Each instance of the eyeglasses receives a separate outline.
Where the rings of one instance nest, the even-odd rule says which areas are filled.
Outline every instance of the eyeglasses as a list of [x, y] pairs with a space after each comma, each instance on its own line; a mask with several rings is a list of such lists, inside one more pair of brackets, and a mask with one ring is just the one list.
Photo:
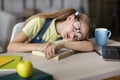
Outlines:
[[76, 41], [81, 40], [81, 38], [82, 34], [80, 30], [81, 26], [81, 25], [80, 21], [75, 20], [73, 23], [74, 37], [73, 35], [74, 40], [78, 40]]

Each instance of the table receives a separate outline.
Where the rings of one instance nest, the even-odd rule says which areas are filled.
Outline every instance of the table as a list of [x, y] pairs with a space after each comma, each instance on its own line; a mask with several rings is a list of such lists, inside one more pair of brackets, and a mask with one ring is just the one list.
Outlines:
[[[120, 61], [106, 61], [101, 57], [103, 56], [100, 56], [94, 52], [89, 52], [85, 53], [78, 53], [66, 58], [59, 61], [56, 61], [52, 59], [48, 60], [45, 59], [45, 58], [37, 56], [32, 54], [26, 53], [12, 53], [0, 54], [3, 55], [21, 55], [23, 56], [23, 60], [30, 60], [33, 64], [34, 67], [40, 70], [44, 71], [53, 75], [55, 79], [56, 80], [99, 80], [113, 76], [118, 75], [120, 75]], [[109, 40], [108, 43], [110, 45], [120, 45], [120, 42], [116, 42], [116, 41]], [[0, 71], [0, 76], [2, 76], [9, 73], [15, 72], [16, 71], [11, 71], [7, 72], [3, 71]]]

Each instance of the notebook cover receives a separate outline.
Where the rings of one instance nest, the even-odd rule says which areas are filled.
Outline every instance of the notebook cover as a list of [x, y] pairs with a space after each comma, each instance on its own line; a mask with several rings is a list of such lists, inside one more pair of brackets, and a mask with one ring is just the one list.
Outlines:
[[5, 56], [2, 55], [1, 57], [11, 58], [14, 59], [14, 60], [5, 65], [0, 67], [0, 69], [16, 69], [16, 67], [18, 63], [22, 58], [22, 56], [11, 55], [7, 56], [3, 55]]
[[8, 63], [14, 60], [13, 58], [9, 58], [1, 56], [0, 57], [0, 67], [3, 66]]
[[11, 80], [9, 79], [14, 80], [53, 80], [53, 76], [52, 75], [45, 72], [41, 71], [37, 69], [33, 69], [33, 75], [29, 78], [21, 78], [17, 73], [17, 72], [10, 74], [0, 77], [0, 80]]

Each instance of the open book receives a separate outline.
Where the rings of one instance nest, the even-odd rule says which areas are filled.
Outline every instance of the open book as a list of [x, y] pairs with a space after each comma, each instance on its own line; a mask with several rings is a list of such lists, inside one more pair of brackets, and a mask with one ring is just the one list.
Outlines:
[[[75, 52], [73, 50], [63, 49], [61, 50], [57, 53], [56, 54], [55, 58], [54, 56], [53, 59], [56, 60], [60, 60], [74, 54]], [[32, 54], [37, 55], [42, 57], [46, 57], [45, 56], [44, 52], [38, 51], [32, 51]]]

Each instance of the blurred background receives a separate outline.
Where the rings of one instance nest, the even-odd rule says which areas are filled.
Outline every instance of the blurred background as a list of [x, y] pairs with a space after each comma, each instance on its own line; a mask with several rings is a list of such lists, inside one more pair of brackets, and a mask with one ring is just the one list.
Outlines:
[[0, 10], [11, 14], [15, 16], [16, 18], [16, 22], [24, 21], [27, 18], [35, 14], [45, 12], [52, 12], [54, 11], [63, 9], [68, 8], [74, 8], [80, 12], [83, 13], [87, 14], [90, 18], [92, 23], [92, 28], [91, 37], [94, 37], [94, 29], [98, 27], [103, 27], [107, 28], [112, 31], [112, 34], [111, 39], [113, 39], [119, 41], [120, 41], [120, 0], [0, 0]]

